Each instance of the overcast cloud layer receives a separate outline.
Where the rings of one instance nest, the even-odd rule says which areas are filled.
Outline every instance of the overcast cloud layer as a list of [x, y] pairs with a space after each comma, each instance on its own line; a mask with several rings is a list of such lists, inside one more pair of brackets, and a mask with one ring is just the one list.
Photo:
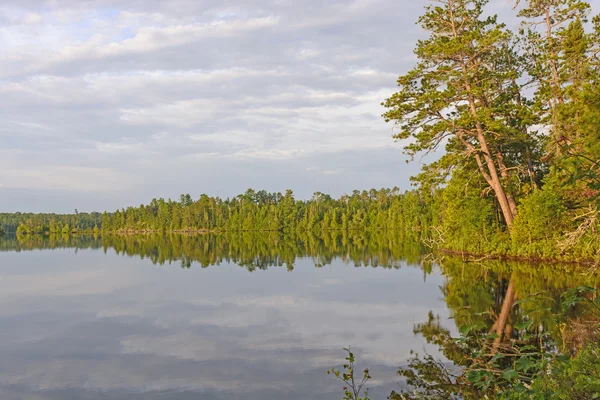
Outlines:
[[146, 202], [155, 197], [177, 197], [181, 193], [233, 196], [250, 187], [272, 191], [294, 190], [299, 198], [307, 198], [316, 190], [338, 195], [356, 189], [397, 186], [408, 189], [410, 176], [419, 169], [419, 164], [405, 165], [400, 146], [392, 140], [393, 127], [383, 121], [381, 102], [395, 90], [395, 79], [415, 62], [411, 48], [422, 33], [415, 23], [424, 3], [388, 0], [246, 0], [228, 1], [206, 0], [6, 0], [0, 8], [0, 211], [39, 211], [104, 210]]

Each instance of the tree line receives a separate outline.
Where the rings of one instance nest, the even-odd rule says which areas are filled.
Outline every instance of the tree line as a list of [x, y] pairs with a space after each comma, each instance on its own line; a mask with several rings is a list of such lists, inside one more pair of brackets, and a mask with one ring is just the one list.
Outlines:
[[98, 212], [85, 213], [76, 211], [72, 214], [38, 213], [23, 213], [19, 212], [13, 213], [0, 213], [0, 232], [25, 234], [64, 233], [89, 232], [93, 232], [95, 227], [98, 232], [101, 225], [101, 220], [102, 214]]
[[406, 232], [418, 236], [430, 223], [425, 220], [428, 216], [424, 200], [416, 190], [402, 193], [397, 189], [386, 189], [363, 191], [356, 190], [350, 195], [343, 195], [336, 199], [327, 194], [316, 192], [310, 200], [296, 200], [291, 190], [287, 190], [284, 194], [250, 190], [229, 200], [202, 194], [198, 200], [193, 200], [189, 194], [180, 196], [179, 201], [154, 199], [147, 205], [118, 210], [113, 213], [104, 213], [102, 220], [102, 230], [109, 232], [187, 232], [210, 231], [279, 231], [284, 232], [342, 230], [346, 231], [361, 230], [385, 230]]

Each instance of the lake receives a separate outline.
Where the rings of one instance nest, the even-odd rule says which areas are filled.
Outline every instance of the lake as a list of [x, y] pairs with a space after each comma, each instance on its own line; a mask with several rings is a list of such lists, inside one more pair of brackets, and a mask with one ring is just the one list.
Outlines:
[[396, 374], [398, 367], [406, 365], [412, 350], [443, 357], [435, 347], [413, 332], [415, 325], [427, 321], [430, 312], [440, 317], [441, 324], [454, 335], [465, 314], [501, 309], [508, 282], [514, 283], [519, 299], [543, 290], [547, 302], [558, 298], [564, 290], [594, 279], [550, 266], [529, 266], [498, 261], [467, 263], [451, 258], [444, 262], [432, 261], [423, 249], [392, 234], [326, 234], [322, 237], [268, 234], [74, 237], [4, 237], [0, 242], [0, 399], [27, 399], [340, 399], [342, 384], [326, 374], [328, 368], [341, 366], [345, 354], [343, 348], [349, 346], [357, 354], [359, 366], [372, 369], [371, 398], [379, 399], [404, 386], [403, 378]]

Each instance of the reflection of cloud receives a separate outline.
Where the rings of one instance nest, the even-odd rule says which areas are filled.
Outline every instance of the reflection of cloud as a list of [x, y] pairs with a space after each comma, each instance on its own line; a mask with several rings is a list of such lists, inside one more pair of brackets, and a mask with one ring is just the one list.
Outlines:
[[423, 283], [421, 269], [404, 267], [398, 270], [355, 268], [336, 261], [328, 268], [315, 268], [309, 259], [299, 259], [292, 274], [277, 268], [251, 275], [242, 268], [225, 264], [205, 270], [200, 268], [188, 270], [153, 267], [145, 260], [105, 255], [100, 252], [81, 251], [75, 256], [64, 252], [28, 253], [9, 258], [3, 253], [0, 287], [3, 309], [0, 317], [0, 356], [4, 361], [0, 371], [0, 396], [9, 384], [33, 391], [47, 390], [59, 392], [65, 388], [111, 393], [140, 392], [149, 393], [162, 390], [221, 390], [234, 397], [243, 388], [249, 399], [305, 398], [308, 386], [311, 393], [325, 393], [338, 387], [322, 371], [342, 361], [344, 346], [351, 345], [362, 363], [374, 367], [376, 379], [389, 386], [397, 383], [395, 368], [407, 358], [409, 349], [422, 349], [422, 340], [412, 335], [413, 323], [424, 320], [430, 308], [443, 316], [448, 314], [439, 298], [440, 276], [432, 275]]
[[44, 274], [32, 275], [28, 275], [2, 276], [0, 280], [0, 298], [22, 297], [67, 296], [75, 296], [97, 294], [105, 294], [120, 288], [126, 287], [132, 283], [124, 280], [119, 281], [115, 280], [113, 275], [110, 271], [102, 270], [85, 270], [83, 271], [73, 271], [68, 274], [62, 274], [58, 275], [52, 272]]
[[341, 279], [337, 278], [328, 278], [323, 280], [323, 284], [326, 285], [339, 285], [343, 283], [343, 282]]

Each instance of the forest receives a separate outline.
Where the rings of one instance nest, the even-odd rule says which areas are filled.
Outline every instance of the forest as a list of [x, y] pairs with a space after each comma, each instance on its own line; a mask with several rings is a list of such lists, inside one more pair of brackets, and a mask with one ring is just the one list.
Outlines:
[[0, 232], [9, 233], [16, 233], [24, 235], [36, 234], [79, 233], [92, 233], [95, 229], [99, 232], [102, 214], [97, 212], [87, 213], [81, 213], [76, 210], [73, 214], [37, 213], [0, 213]]
[[[513, 0], [513, 17], [520, 19], [520, 28], [511, 30], [495, 15], [486, 14], [487, 0], [440, 0], [429, 3], [418, 22], [428, 36], [417, 42], [414, 51], [416, 59], [413, 69], [398, 78], [399, 91], [384, 101], [384, 118], [398, 129], [395, 138], [406, 143], [404, 150], [410, 157], [444, 148], [444, 155], [413, 178], [421, 193], [433, 193], [432, 212], [431, 241], [443, 249], [487, 255], [496, 254], [518, 257], [588, 259], [598, 264], [600, 250], [600, 18], [587, 2], [576, 0]], [[483, 256], [469, 269], [457, 262], [458, 273], [447, 282], [447, 292], [458, 305], [453, 316], [459, 328], [460, 338], [442, 327], [438, 318], [430, 312], [428, 322], [416, 325], [414, 330], [453, 362], [452, 368], [428, 354], [416, 357], [398, 373], [406, 378], [413, 390], [392, 394], [389, 399], [595, 399], [600, 392], [599, 312], [600, 299], [596, 277], [586, 284], [559, 291], [554, 301], [548, 291], [529, 292], [519, 287], [521, 277], [517, 267], [506, 273], [496, 291], [504, 299], [494, 307], [476, 308], [483, 291], [461, 292], [488, 278], [489, 270], [483, 272]], [[370, 377], [368, 369], [356, 377], [354, 356], [349, 350], [343, 370], [330, 371], [346, 384], [345, 399], [369, 399], [359, 393]], [[540, 265], [527, 265], [524, 278], [531, 279]], [[446, 272], [453, 263], [439, 263]], [[547, 318], [544, 329], [537, 318]], [[514, 312], [522, 312], [527, 318], [515, 317]], [[487, 297], [490, 303], [499, 298]]]
[[155, 199], [147, 205], [119, 210], [111, 214], [105, 213], [102, 218], [102, 227], [105, 231], [128, 232], [166, 232], [231, 231], [279, 231], [283, 232], [337, 230], [398, 230], [408, 232], [418, 232], [430, 224], [423, 219], [428, 217], [424, 203], [416, 191], [400, 193], [398, 189], [387, 189], [364, 191], [354, 191], [352, 195], [344, 195], [337, 199], [322, 193], [315, 193], [309, 201], [295, 200], [292, 190], [287, 190], [284, 194], [250, 190], [231, 199], [223, 199], [202, 195], [195, 202], [189, 194], [181, 196], [179, 201]]

